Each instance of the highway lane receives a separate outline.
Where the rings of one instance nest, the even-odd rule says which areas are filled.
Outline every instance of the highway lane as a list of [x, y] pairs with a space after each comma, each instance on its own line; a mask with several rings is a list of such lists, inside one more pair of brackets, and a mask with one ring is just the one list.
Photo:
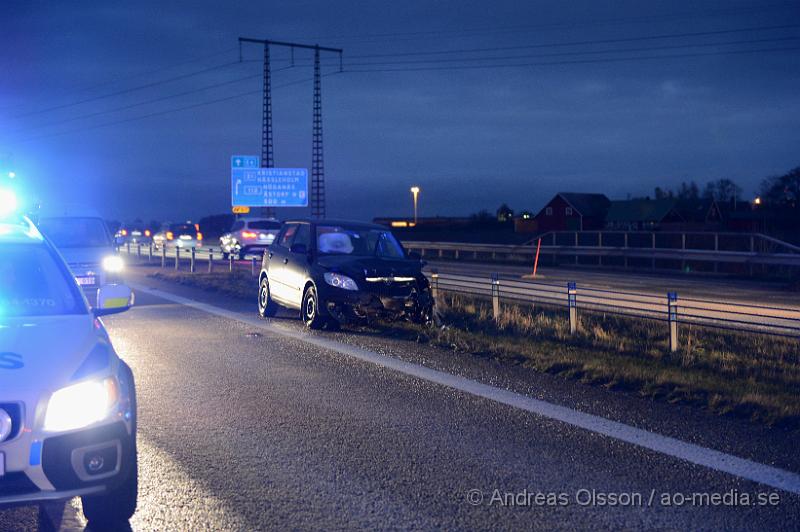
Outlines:
[[[237, 321], [139, 292], [137, 309], [106, 321], [119, 352], [134, 368], [139, 388], [142, 477], [141, 508], [130, 524], [136, 530], [335, 528], [537, 528], [560, 529], [591, 528], [775, 528], [798, 522], [800, 497], [703, 467], [516, 408], [369, 363], [310, 341], [354, 346], [628, 423], [792, 471], [800, 471], [789, 434], [704, 415], [690, 409], [657, 404], [478, 360], [460, 359], [446, 352], [357, 332], [306, 334], [287, 313], [267, 327], [253, 326], [251, 304], [227, 301], [191, 289], [169, 289], [243, 317]], [[578, 504], [590, 501], [592, 490], [599, 494], [693, 493], [763, 493], [781, 498], [777, 507], [714, 507], [645, 505], [614, 507]], [[30, 509], [0, 512], [0, 530], [43, 527], [70, 529], [82, 526], [75, 501], [64, 507], [48, 508], [42, 517]], [[566, 496], [566, 506], [507, 506], [490, 502], [495, 489], [515, 494], [551, 493]], [[475, 506], [468, 501], [477, 494], [479, 489], [485, 500]], [[140, 277], [135, 281], [159, 288], [168, 287]]]

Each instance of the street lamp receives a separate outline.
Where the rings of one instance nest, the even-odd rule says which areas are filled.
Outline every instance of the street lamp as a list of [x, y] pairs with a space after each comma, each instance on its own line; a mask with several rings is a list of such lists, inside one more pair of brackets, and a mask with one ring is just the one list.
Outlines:
[[14, 171], [10, 171], [8, 172], [8, 176], [10, 179], [14, 179], [16, 177], [16, 173]]
[[418, 217], [418, 196], [421, 189], [417, 186], [411, 186], [410, 190], [413, 196], [414, 216], [414, 225], [418, 224], [417, 223]]

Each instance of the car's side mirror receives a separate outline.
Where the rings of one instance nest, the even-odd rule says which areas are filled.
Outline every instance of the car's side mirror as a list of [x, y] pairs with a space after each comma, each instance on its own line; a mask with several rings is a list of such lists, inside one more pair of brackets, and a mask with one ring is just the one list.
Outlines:
[[420, 253], [419, 253], [415, 251], [412, 251], [408, 253], [408, 258], [411, 260], [417, 261], [421, 261], [422, 257], [421, 257]]
[[103, 285], [98, 289], [96, 306], [92, 309], [95, 317], [99, 317], [123, 312], [128, 310], [133, 306], [135, 297], [132, 291], [128, 286], [120, 284]]
[[308, 254], [308, 247], [304, 244], [299, 243], [297, 244], [293, 244], [290, 249], [291, 252], [295, 254], [304, 254], [304, 255]]

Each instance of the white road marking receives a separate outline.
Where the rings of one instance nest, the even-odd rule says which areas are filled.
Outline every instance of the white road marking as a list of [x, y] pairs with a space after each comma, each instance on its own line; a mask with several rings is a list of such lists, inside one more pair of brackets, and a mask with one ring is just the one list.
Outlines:
[[263, 329], [408, 375], [516, 408], [622, 441], [695, 464], [796, 494], [800, 494], [800, 475], [796, 473], [693, 444], [566, 407], [558, 405], [454, 375], [376, 353], [368, 350], [263, 321], [256, 316], [249, 316], [159, 290], [137, 285], [131, 285], [135, 290], [214, 315]]

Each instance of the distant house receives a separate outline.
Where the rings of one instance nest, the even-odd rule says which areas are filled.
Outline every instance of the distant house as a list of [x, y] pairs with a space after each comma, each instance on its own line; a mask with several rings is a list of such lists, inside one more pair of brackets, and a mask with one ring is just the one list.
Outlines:
[[720, 206], [714, 199], [685, 199], [676, 201], [675, 209], [681, 220], [668, 221], [662, 224], [662, 229], [668, 229], [683, 231], [718, 231], [723, 229], [723, 215]]
[[673, 199], [633, 199], [629, 200], [612, 201], [606, 215], [605, 225], [606, 229], [630, 231], [649, 231], [659, 229], [666, 224], [677, 224], [685, 221], [677, 209], [677, 201]]
[[604, 194], [590, 193], [567, 193], [563, 192], [558, 194], [545, 205], [534, 218], [536, 223], [537, 230], [541, 232], [558, 231], [574, 231], [595, 230], [603, 228], [606, 214], [611, 202]]
[[504, 204], [499, 207], [497, 211], [496, 210], [497, 221], [501, 223], [507, 223], [512, 221], [514, 216], [514, 212], [508, 205]]

